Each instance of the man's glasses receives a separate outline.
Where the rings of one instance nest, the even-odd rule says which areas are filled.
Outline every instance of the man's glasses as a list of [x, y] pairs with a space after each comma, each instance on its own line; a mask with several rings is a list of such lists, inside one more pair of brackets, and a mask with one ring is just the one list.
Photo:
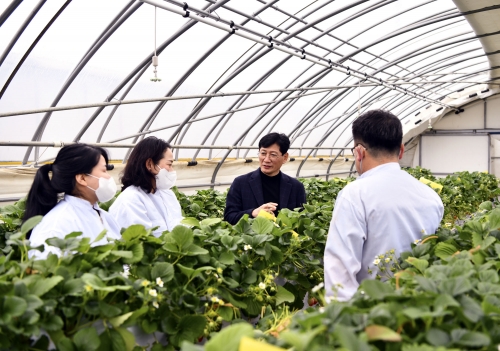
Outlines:
[[367, 148], [363, 145], [360, 143], [356, 144], [353, 148], [350, 149], [353, 156], [354, 154], [354, 152], [355, 148], [359, 146], [360, 145], [366, 150], [368, 150], [368, 148]]
[[258, 154], [260, 158], [264, 159], [268, 156], [272, 161], [276, 161], [278, 158], [282, 156], [276, 153], [269, 153], [262, 151], [263, 152], [259, 152]]

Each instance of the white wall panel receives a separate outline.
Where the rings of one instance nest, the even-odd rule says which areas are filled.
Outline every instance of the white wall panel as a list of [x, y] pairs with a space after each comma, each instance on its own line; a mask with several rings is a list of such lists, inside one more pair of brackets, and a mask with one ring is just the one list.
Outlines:
[[465, 106], [464, 109], [465, 111], [457, 115], [453, 112], [446, 115], [438, 122], [432, 127], [435, 129], [484, 129], [484, 104], [482, 100], [481, 100], [470, 105]]
[[500, 95], [495, 95], [487, 99], [487, 109], [486, 107], [487, 115], [487, 128], [500, 128]]
[[429, 169], [435, 173], [451, 173], [459, 171], [487, 171], [489, 162], [488, 158], [489, 140], [488, 135], [423, 135], [421, 139], [421, 166]]

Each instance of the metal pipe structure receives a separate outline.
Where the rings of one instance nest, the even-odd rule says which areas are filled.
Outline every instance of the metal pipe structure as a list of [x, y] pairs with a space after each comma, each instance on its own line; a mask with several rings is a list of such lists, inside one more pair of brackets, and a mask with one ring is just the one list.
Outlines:
[[[466, 15], [498, 9], [500, 5], [462, 13], [453, 8], [438, 7], [438, 11], [427, 11], [437, 0], [423, 0], [395, 8], [396, 0], [351, 0], [346, 4], [338, 5], [332, 0], [308, 2], [293, 13], [277, 6], [280, 0], [255, 0], [261, 4], [253, 14], [247, 13], [226, 0], [207, 0], [208, 6], [197, 8], [176, 0], [130, 0], [112, 19], [78, 62], [48, 108], [0, 113], [0, 118], [40, 113], [45, 113], [32, 138], [32, 144], [15, 141], [1, 146], [29, 146], [22, 163], [27, 163], [33, 147], [38, 161], [38, 147], [52, 147], [61, 143], [40, 142], [52, 112], [89, 108], [96, 108], [83, 126], [69, 143], [78, 142], [106, 107], [113, 107], [107, 116], [101, 116], [96, 145], [111, 145], [130, 149], [147, 134], [168, 130], [172, 134], [167, 139], [176, 145], [176, 160], [181, 149], [196, 150], [192, 159], [196, 159], [200, 151], [221, 149], [227, 151], [215, 169], [209, 186], [217, 186], [216, 177], [221, 165], [233, 150], [237, 150], [236, 157], [246, 157], [254, 144], [263, 134], [284, 125], [294, 115], [295, 121], [287, 126], [294, 150], [309, 150], [298, 169], [297, 176], [305, 161], [320, 150], [328, 150], [331, 157], [326, 178], [333, 164], [344, 152], [351, 140], [346, 134], [357, 112], [358, 104], [361, 112], [373, 107], [389, 109], [404, 120], [426, 105], [458, 110], [441, 99], [450, 91], [479, 84], [500, 85], [495, 79], [483, 79], [479, 74], [489, 71], [482, 68], [471, 73], [470, 67], [487, 63], [485, 55], [476, 55], [478, 38], [497, 35], [497, 32], [478, 35], [462, 29]], [[154, 50], [159, 54], [200, 22], [224, 33], [183, 72], [163, 97], [144, 99], [126, 99], [151, 64], [151, 56], [146, 56], [106, 97], [103, 102], [66, 106], [57, 106], [63, 96], [93, 56], [114, 33], [143, 3], [186, 17], [186, 22]], [[253, 45], [229, 63], [229, 67], [217, 77], [205, 94], [173, 96], [211, 55], [222, 52], [236, 36]], [[155, 107], [146, 113], [137, 132], [119, 136], [108, 142], [101, 142], [118, 109], [131, 104], [142, 104], [156, 101]], [[188, 99], [200, 99], [194, 108], [175, 121], [152, 126], [167, 102]], [[223, 136], [235, 137], [229, 131], [230, 122], [239, 111], [257, 111], [251, 125], [244, 124], [237, 139], [222, 146], [216, 145]], [[362, 35], [404, 15], [416, 13], [420, 14], [393, 31], [364, 43]], [[0, 92], [0, 99], [30, 53], [71, 0], [68, 0], [42, 31], [20, 61]], [[0, 65], [33, 19], [45, 0], [39, 0], [12, 38], [0, 57]], [[279, 89], [266, 89], [275, 77], [295, 62], [296, 57], [309, 64], [292, 73]], [[191, 145], [183, 145], [193, 123], [214, 119], [213, 124]], [[254, 75], [241, 91], [222, 92], [223, 88], [251, 70]], [[202, 115], [212, 98], [237, 96], [227, 104]], [[9, 18], [22, 1], [14, 0], [0, 16], [0, 24]], [[346, 38], [339, 32], [354, 22], [360, 23], [355, 32]], [[286, 18], [280, 23], [272, 23], [267, 11], [277, 11]], [[249, 97], [260, 94], [274, 94], [269, 100], [254, 102]], [[377, 13], [381, 16], [364, 24], [363, 17]], [[277, 60], [263, 68], [259, 65], [272, 58]], [[226, 16], [234, 14], [242, 22], [236, 23]], [[307, 101], [306, 113], [301, 108], [301, 101]], [[120, 143], [131, 138], [133, 143]], [[452, 69], [451, 74], [440, 73]], [[463, 74], [457, 72], [468, 67]], [[302, 99], [314, 95], [309, 101]], [[221, 8], [221, 17], [216, 11]]]
[[[26, 146], [49, 147], [60, 148], [65, 146], [80, 143], [72, 141], [67, 142], [63, 141], [46, 142], [40, 141], [0, 141], [0, 146]], [[238, 149], [258, 149], [258, 146], [223, 145], [171, 145], [173, 149], [200, 149], [198, 148], [207, 149], [235, 150]], [[107, 148], [134, 148], [137, 144], [126, 143], [128, 144], [110, 143], [85, 143], [85, 144]], [[291, 150], [308, 149], [312, 148], [321, 150], [342, 149], [347, 149], [349, 148], [335, 147], [316, 147], [290, 147]]]

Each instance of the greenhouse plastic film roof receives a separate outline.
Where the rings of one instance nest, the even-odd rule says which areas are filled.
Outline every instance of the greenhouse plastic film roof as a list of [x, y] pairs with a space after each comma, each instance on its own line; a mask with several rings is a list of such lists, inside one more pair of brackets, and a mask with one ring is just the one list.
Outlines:
[[[430, 122], [448, 111], [460, 112], [460, 106], [467, 102], [456, 92], [472, 87], [489, 95], [497, 93], [500, 62], [500, 1], [430, 0], [423, 1], [313, 0], [191, 0], [187, 2], [154, 0], [136, 1], [114, 0], [13, 0], [0, 3], [0, 161], [15, 161], [27, 165], [52, 159], [62, 144], [74, 141], [109, 144], [112, 159], [126, 160], [131, 145], [152, 134], [174, 143], [177, 159], [219, 159], [253, 157], [256, 153], [255, 146], [261, 136], [271, 131], [285, 132], [292, 141], [291, 156], [338, 155], [352, 144], [351, 123], [362, 112], [377, 108], [390, 110], [404, 122], [430, 106], [435, 113], [426, 115]], [[403, 123], [407, 140], [425, 129], [425, 118], [420, 125]], [[151, 65], [154, 54], [158, 56], [158, 67]]]

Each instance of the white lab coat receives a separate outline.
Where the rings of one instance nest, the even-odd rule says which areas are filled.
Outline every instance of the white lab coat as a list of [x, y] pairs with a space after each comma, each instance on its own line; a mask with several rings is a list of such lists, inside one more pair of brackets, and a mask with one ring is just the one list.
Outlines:
[[119, 195], [108, 211], [114, 218], [120, 227], [125, 228], [131, 225], [136, 224], [144, 225], [147, 229], [155, 227], [160, 227], [152, 233], [157, 237], [163, 232], [167, 230], [171, 231], [183, 218], [180, 205], [175, 195], [172, 190], [158, 190], [154, 193], [147, 193], [139, 187], [135, 186], [129, 186]]
[[[45, 244], [46, 240], [53, 237], [57, 237], [63, 239], [68, 234], [75, 232], [83, 232], [82, 237], [86, 237], [90, 238], [91, 245], [94, 246], [107, 244], [107, 238], [114, 239], [121, 239], [119, 227], [111, 215], [99, 208], [97, 203], [92, 206], [89, 201], [69, 195], [65, 195], [63, 199], [50, 211], [45, 215], [40, 223], [33, 229], [29, 240], [32, 247], [45, 245], [44, 253], [33, 249], [29, 253], [29, 257], [46, 258], [49, 252], [57, 254], [61, 253], [59, 249]], [[106, 236], [98, 242], [92, 243], [93, 241], [104, 229], [108, 230]]]
[[375, 279], [378, 270], [374, 260], [388, 251], [395, 249], [394, 257], [398, 257], [400, 253], [411, 249], [411, 243], [425, 235], [435, 233], [443, 216], [444, 209], [441, 199], [434, 190], [418, 181], [400, 168], [399, 163], [387, 163], [376, 167], [364, 173], [355, 181], [347, 185], [338, 195], [335, 204], [325, 249], [324, 262], [325, 287], [327, 295], [333, 295], [332, 286], [341, 283], [337, 298], [341, 301], [350, 299], [363, 279]]

